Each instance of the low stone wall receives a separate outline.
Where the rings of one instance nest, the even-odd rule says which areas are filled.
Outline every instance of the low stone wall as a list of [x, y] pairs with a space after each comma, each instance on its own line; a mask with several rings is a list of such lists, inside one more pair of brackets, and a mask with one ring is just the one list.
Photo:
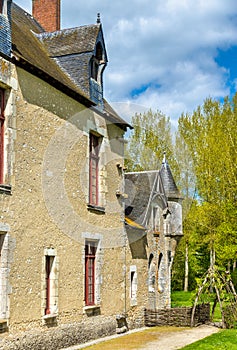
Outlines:
[[79, 344], [102, 337], [115, 334], [117, 325], [116, 318], [112, 317], [97, 316], [90, 319], [75, 324], [71, 324], [43, 330], [36, 330], [22, 333], [15, 335], [10, 335], [0, 338], [0, 349], [3, 350], [56, 350]]
[[[191, 324], [192, 307], [180, 307], [178, 308], [165, 309], [151, 310], [145, 309], [145, 325], [148, 326], [190, 326]], [[204, 324], [210, 320], [210, 304], [201, 304], [196, 307], [194, 321], [194, 325]]]

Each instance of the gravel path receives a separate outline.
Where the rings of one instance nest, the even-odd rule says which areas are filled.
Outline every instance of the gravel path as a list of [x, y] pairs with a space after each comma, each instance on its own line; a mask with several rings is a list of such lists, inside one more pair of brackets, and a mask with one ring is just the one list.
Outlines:
[[[187, 329], [183, 330], [170, 332], [160, 333], [157, 331], [159, 334], [159, 338], [156, 340], [148, 343], [138, 350], [172, 350], [179, 349], [187, 345], [197, 341], [206, 337], [212, 334], [217, 333], [220, 329], [216, 327], [207, 325], [200, 325], [202, 326]], [[83, 349], [87, 346], [92, 345], [108, 340], [118, 337], [118, 335], [115, 335], [96, 340], [88, 343], [75, 346], [63, 350], [76, 350]], [[130, 333], [134, 333], [142, 331], [147, 328], [145, 328], [138, 330], [134, 330], [124, 334], [125, 335]]]
[[172, 350], [179, 349], [187, 345], [197, 341], [206, 337], [214, 333], [216, 333], [220, 330], [217, 327], [205, 325], [203, 325], [198, 327], [192, 328], [178, 332], [172, 332], [165, 334], [161, 335], [158, 340], [149, 343], [144, 347], [140, 349], [139, 347], [139, 350]]

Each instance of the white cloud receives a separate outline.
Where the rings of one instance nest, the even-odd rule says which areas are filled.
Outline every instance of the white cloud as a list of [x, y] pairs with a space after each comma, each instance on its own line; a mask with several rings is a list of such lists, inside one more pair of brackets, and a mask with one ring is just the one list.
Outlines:
[[[96, 13], [100, 12], [104, 30], [104, 34], [109, 58], [109, 63], [105, 73], [105, 94], [109, 101], [128, 101], [133, 102], [160, 110], [176, 119], [182, 112], [191, 111], [207, 97], [221, 97], [230, 93], [227, 86], [228, 78], [228, 67], [224, 68], [217, 65], [215, 59], [219, 49], [226, 49], [237, 44], [237, 0], [168, 0], [164, 1], [158, 0], [149, 3], [145, 0], [116, 1], [106, 0], [100, 2], [93, 0], [82, 1], [62, 0], [62, 7], [63, 27], [72, 27], [96, 22]], [[31, 9], [31, 0], [18, 0], [18, 4], [25, 8]]]

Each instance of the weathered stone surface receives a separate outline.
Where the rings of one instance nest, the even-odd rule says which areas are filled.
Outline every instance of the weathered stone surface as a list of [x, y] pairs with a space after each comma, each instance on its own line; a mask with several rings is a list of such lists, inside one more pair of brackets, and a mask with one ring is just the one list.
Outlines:
[[[145, 309], [145, 325], [148, 326], [191, 326], [191, 321], [192, 307], [178, 307], [180, 308], [163, 309], [151, 310]], [[194, 323], [195, 325], [199, 324], [203, 324], [210, 321], [210, 304], [202, 304], [198, 305], [195, 311]]]
[[59, 349], [86, 342], [98, 338], [114, 334], [116, 333], [116, 320], [112, 317], [103, 317], [99, 316], [83, 322], [64, 325], [52, 329], [44, 330], [34, 330], [23, 333], [19, 333], [15, 335], [10, 335], [4, 339], [0, 339], [0, 350], [51, 350]]

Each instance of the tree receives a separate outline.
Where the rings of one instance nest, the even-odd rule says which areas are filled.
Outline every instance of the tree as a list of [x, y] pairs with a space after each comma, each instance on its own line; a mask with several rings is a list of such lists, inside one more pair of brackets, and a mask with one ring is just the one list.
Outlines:
[[132, 119], [133, 131], [129, 137], [125, 155], [126, 160], [125, 164], [129, 171], [155, 170], [160, 168], [164, 152], [165, 152], [170, 165], [173, 171], [177, 173], [178, 169], [177, 163], [174, 157], [172, 135], [171, 124], [170, 119], [160, 112], [154, 112], [150, 109], [148, 112], [141, 114], [135, 114]]
[[236, 130], [237, 124], [237, 95], [230, 101], [227, 97], [222, 104], [209, 98], [205, 101], [202, 107], [200, 106], [194, 111], [192, 115], [182, 115], [179, 120], [179, 131], [188, 146], [192, 156], [196, 180], [197, 189], [200, 200], [201, 215], [198, 219], [199, 223], [199, 227], [202, 227], [203, 237], [208, 241], [210, 252], [211, 264], [214, 264], [216, 253], [217, 253], [219, 264], [226, 264], [226, 256], [230, 259], [235, 259], [236, 253], [233, 256], [233, 244], [236, 240], [236, 225], [232, 217], [236, 209], [237, 183], [237, 170], [236, 166], [237, 144]]

